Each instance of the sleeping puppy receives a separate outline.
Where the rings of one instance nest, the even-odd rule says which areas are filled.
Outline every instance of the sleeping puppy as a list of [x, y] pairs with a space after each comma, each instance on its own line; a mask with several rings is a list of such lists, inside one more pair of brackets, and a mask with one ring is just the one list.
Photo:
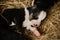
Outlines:
[[[20, 31], [24, 32], [25, 28], [24, 30], [25, 27], [26, 29], [31, 31], [37, 36], [41, 34], [37, 31], [36, 27], [40, 27], [39, 26], [41, 22], [46, 16], [46, 12], [44, 11], [42, 11], [34, 13], [32, 12], [35, 11], [30, 8], [26, 8], [18, 9], [14, 8], [12, 9], [6, 9], [2, 14], [3, 17], [6, 21], [10, 27], [11, 29], [11, 27], [14, 28], [14, 26], [18, 26], [17, 27]], [[29, 10], [30, 9], [32, 10]], [[36, 33], [37, 33], [37, 34], [36, 35]]]
[[40, 34], [38, 30], [37, 31], [37, 27], [39, 27], [41, 23], [41, 21], [43, 21], [45, 19], [47, 10], [51, 7], [52, 7], [54, 3], [56, 0], [35, 0], [34, 5], [32, 8], [28, 9], [25, 10], [26, 16], [25, 14], [25, 19], [23, 23], [23, 27], [26, 27], [26, 29], [32, 31], [36, 36], [40, 36]]
[[[26, 13], [25, 18], [25, 20], [23, 22], [23, 27], [26, 27], [26, 29], [32, 31], [36, 36], [40, 36], [40, 34], [37, 29], [37, 27], [39, 27], [41, 23], [42, 20], [45, 19], [46, 15], [46, 12], [42, 10], [42, 11], [37, 10], [39, 11], [37, 11], [36, 8], [32, 8], [32, 11], [31, 9], [32, 12], [31, 11], [29, 16], [29, 12], [28, 9], [25, 9], [25, 15]], [[34, 10], [35, 12], [35, 13], [33, 12]], [[36, 11], [35, 11], [35, 10], [36, 10]]]
[[5, 19], [9, 26], [14, 28], [16, 26], [20, 31], [24, 32], [26, 27], [27, 31], [28, 30], [32, 31], [36, 36], [40, 36], [40, 34], [37, 29], [37, 27], [39, 27], [41, 23], [41, 21], [45, 19], [46, 15], [46, 11], [50, 6], [51, 5], [53, 4], [53, 0], [50, 1], [46, 0], [36, 0], [38, 1], [35, 0], [34, 5], [33, 7], [24, 8], [18, 9], [16, 8], [3, 10], [5, 11], [2, 13], [2, 17]]

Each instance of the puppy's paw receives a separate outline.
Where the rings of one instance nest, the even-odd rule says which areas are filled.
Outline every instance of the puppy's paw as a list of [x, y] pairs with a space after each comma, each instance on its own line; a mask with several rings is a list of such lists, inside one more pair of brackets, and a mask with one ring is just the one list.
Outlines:
[[22, 26], [25, 27], [27, 27], [27, 23], [29, 22], [25, 21], [24, 21]]
[[23, 23], [23, 27], [26, 27], [27, 30], [30, 29], [31, 25], [31, 22], [30, 21], [26, 21], [26, 19]]

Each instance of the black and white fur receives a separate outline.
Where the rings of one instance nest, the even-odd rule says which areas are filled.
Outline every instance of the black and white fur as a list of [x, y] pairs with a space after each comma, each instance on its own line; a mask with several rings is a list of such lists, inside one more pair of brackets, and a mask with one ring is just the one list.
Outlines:
[[[3, 19], [0, 19], [1, 22], [0, 22], [0, 29], [1, 31], [0, 31], [3, 37], [2, 37], [3, 39], [4, 37], [11, 36], [11, 37], [8, 37], [12, 39], [13, 38], [15, 40], [15, 37], [17, 37], [18, 35], [16, 32], [14, 32], [16, 26], [18, 29], [19, 30], [24, 33], [25, 29], [22, 24], [23, 24], [23, 22], [27, 23], [26, 25], [24, 25], [27, 29], [32, 30], [34, 28], [31, 25], [34, 25], [31, 23], [32, 20], [37, 20], [40, 22], [46, 17], [46, 12], [48, 8], [50, 8], [53, 5], [54, 2], [54, 0], [35, 0], [35, 2], [34, 3], [35, 5], [32, 7], [27, 8], [27, 11], [24, 8], [21, 8], [21, 9], [16, 9], [16, 8], [13, 8], [13, 9], [6, 9], [6, 10], [4, 10], [4, 12], [2, 14], [7, 20], [6, 22], [5, 19], [3, 17], [0, 17], [0, 18], [3, 18]], [[27, 22], [27, 19], [25, 19], [26, 17], [25, 16], [26, 16], [25, 12], [29, 13], [29, 18], [28, 18], [28, 22]], [[29, 21], [30, 22], [29, 25], [27, 25]], [[6, 36], [3, 35], [2, 33], [4, 33]], [[14, 37], [14, 35], [17, 35], [17, 36]], [[8, 30], [8, 32], [6, 31], [5, 30]], [[39, 26], [40, 23], [38, 25]], [[4, 29], [3, 31], [2, 29]], [[8, 40], [10, 40], [9, 38]], [[17, 40], [18, 38], [16, 39]], [[6, 26], [6, 25], [8, 25]], [[12, 34], [12, 33], [14, 33]], [[9, 34], [7, 35], [7, 34]], [[13, 34], [15, 34], [13, 35]], [[13, 35], [13, 37], [12, 36]], [[4, 40], [6, 40], [4, 39]], [[38, 17], [38, 18], [37, 17]], [[27, 27], [26, 26], [27, 26]], [[30, 27], [29, 27], [30, 26]], [[2, 28], [1, 27], [2, 27]], [[13, 31], [13, 32], [12, 32]], [[12, 34], [12, 35], [11, 35]], [[20, 38], [20, 37], [19, 37]], [[23, 40], [23, 39], [22, 39]]]
[[[32, 16], [33, 17], [32, 15], [34, 15], [33, 13], [30, 14], [31, 16], [29, 16], [29, 12], [28, 9], [25, 9], [25, 13], [27, 14], [25, 15], [25, 19], [23, 23], [24, 24], [23, 27], [26, 27], [28, 30], [33, 31], [34, 30], [34, 27], [39, 27], [40, 24], [41, 22], [46, 17], [46, 12], [45, 11], [42, 11], [38, 13], [38, 16], [36, 16], [37, 17], [37, 19], [35, 18], [34, 19], [31, 18], [30, 17]], [[32, 21], [34, 20], [38, 21], [39, 23], [37, 24], [36, 22], [35, 25], [31, 22]], [[28, 19], [30, 18], [31, 20]], [[32, 15], [31, 14], [32, 14]], [[36, 25], [36, 26], [35, 26]], [[32, 27], [33, 26], [33, 27]]]

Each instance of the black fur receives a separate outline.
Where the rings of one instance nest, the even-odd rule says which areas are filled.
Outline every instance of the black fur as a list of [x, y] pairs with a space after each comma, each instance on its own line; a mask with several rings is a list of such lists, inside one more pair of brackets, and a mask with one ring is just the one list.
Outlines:
[[59, 0], [35, 0], [34, 4], [35, 4], [36, 7], [40, 10], [48, 11], [46, 10], [48, 9], [54, 5], [54, 3], [55, 3]]
[[[25, 34], [20, 34], [14, 31], [15, 30], [17, 30], [12, 28], [11, 30], [11, 28], [4, 19], [0, 16], [0, 40], [33, 40], [29, 38], [31, 37], [29, 37], [24, 35]], [[22, 30], [21, 31], [22, 33]], [[23, 31], [23, 33], [24, 33], [24, 32]]]

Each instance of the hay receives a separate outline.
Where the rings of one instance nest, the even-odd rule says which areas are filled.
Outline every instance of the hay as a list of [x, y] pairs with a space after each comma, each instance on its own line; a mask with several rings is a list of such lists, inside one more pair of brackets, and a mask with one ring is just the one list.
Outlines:
[[34, 5], [34, 0], [28, 0], [30, 1], [26, 0], [1, 0], [0, 3], [0, 11], [7, 9], [16, 8], [24, 8], [22, 4], [20, 3], [23, 3], [26, 7], [30, 7]]

